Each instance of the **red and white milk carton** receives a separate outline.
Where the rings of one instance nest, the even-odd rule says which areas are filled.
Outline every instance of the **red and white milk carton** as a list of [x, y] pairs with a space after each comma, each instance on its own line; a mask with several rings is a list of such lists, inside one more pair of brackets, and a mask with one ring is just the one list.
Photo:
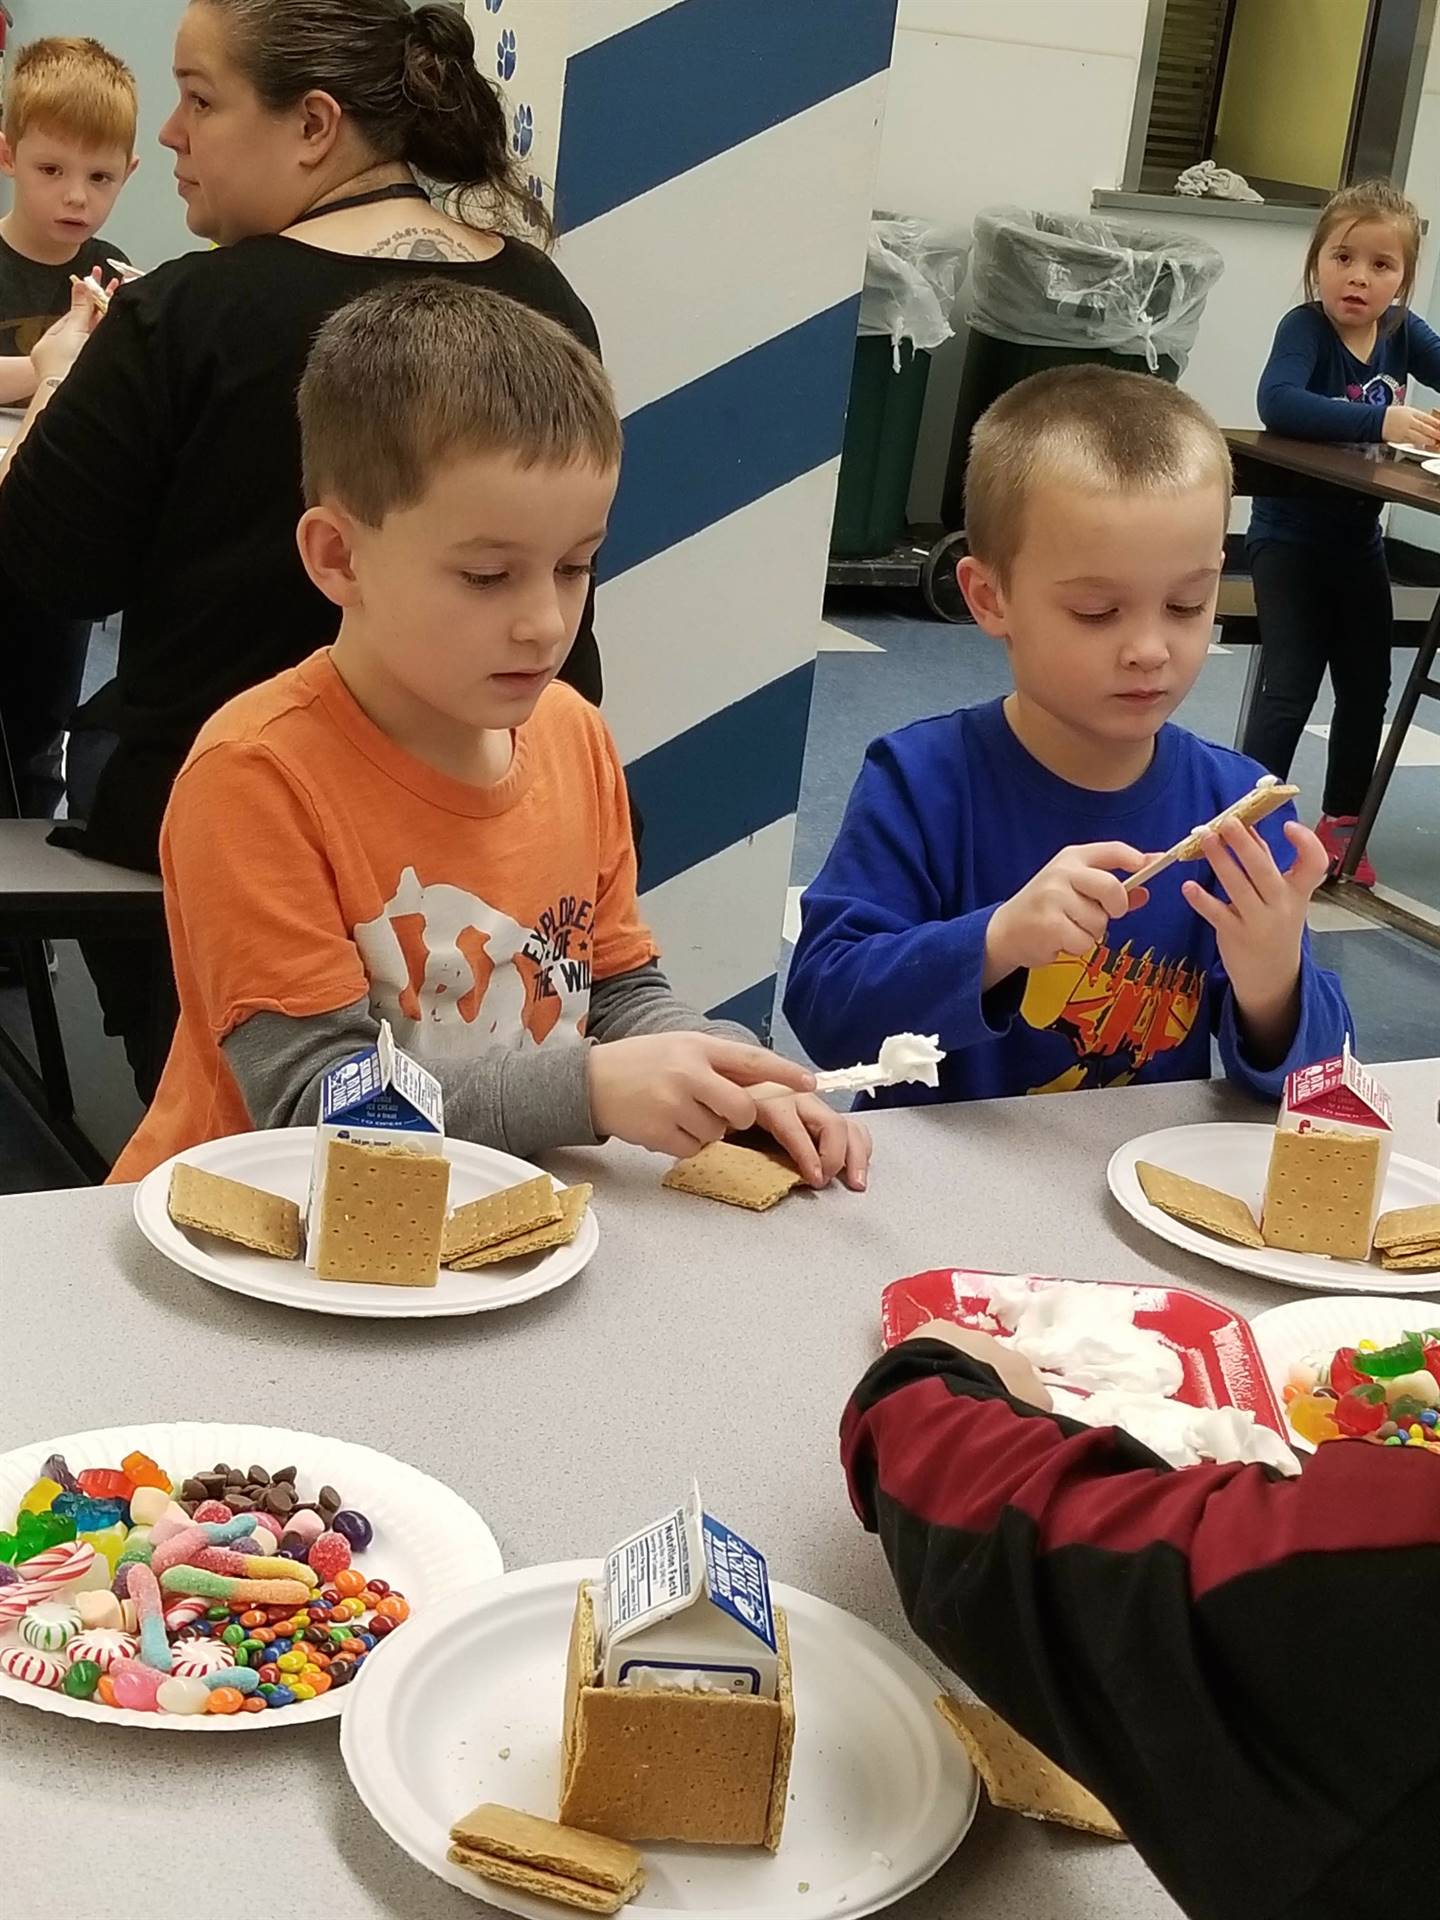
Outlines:
[[1306, 1066], [1289, 1074], [1276, 1126], [1285, 1131], [1337, 1133], [1360, 1137], [1381, 1136], [1381, 1168], [1382, 1182], [1391, 1144], [1391, 1103], [1382, 1085], [1351, 1055], [1347, 1041], [1341, 1056]]
[[[1342, 1055], [1298, 1069], [1288, 1076], [1277, 1123], [1261, 1220], [1262, 1232], [1268, 1245], [1355, 1259], [1368, 1257], [1385, 1186], [1392, 1144], [1391, 1109], [1387, 1093], [1350, 1053], [1347, 1039]], [[1317, 1142], [1313, 1156], [1304, 1145], [1307, 1139]], [[1319, 1149], [1322, 1139], [1333, 1143], [1328, 1152]]]

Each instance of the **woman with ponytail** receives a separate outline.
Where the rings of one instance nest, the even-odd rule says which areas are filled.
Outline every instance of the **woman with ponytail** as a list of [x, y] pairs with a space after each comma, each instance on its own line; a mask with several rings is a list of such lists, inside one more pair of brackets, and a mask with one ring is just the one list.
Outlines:
[[[156, 872], [159, 828], [171, 785], [201, 725], [226, 701], [333, 639], [336, 609], [310, 585], [298, 558], [294, 531], [303, 507], [295, 396], [311, 342], [325, 319], [360, 294], [408, 275], [439, 274], [509, 296], [558, 320], [598, 354], [592, 318], [543, 249], [549, 223], [512, 159], [502, 101], [476, 67], [472, 30], [455, 7], [394, 0], [192, 0], [179, 25], [174, 66], [181, 99], [162, 132], [192, 231], [219, 246], [168, 262], [119, 292], [98, 329], [78, 307], [73, 327], [48, 336], [44, 381], [0, 484], [0, 567], [35, 603], [82, 619], [124, 609], [117, 676], [77, 717], [71, 745], [70, 843], [101, 859]], [[86, 945], [109, 1031], [123, 1035], [142, 1098], [152, 1093], [174, 1022], [167, 953], [130, 941]], [[588, 612], [563, 678], [598, 702], [600, 669]]]

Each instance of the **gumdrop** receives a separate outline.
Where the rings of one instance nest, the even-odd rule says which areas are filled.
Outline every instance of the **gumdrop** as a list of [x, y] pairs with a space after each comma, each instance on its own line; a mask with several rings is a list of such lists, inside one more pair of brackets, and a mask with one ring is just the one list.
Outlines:
[[1336, 1401], [1308, 1394], [1297, 1396], [1287, 1410], [1289, 1422], [1298, 1435], [1316, 1445], [1340, 1437], [1340, 1429], [1335, 1418]]
[[310, 1547], [307, 1556], [310, 1567], [324, 1580], [330, 1580], [350, 1565], [351, 1557], [350, 1543], [342, 1535], [333, 1531], [325, 1531], [320, 1534]]

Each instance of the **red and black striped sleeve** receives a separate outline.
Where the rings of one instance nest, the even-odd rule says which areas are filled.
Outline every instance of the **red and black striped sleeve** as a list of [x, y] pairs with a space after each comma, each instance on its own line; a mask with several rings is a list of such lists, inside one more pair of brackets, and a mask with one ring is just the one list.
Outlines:
[[975, 1693], [1103, 1800], [1185, 1912], [1212, 1920], [1273, 1920], [1325, 1908], [1376, 1911], [1387, 1883], [1398, 1898], [1415, 1859], [1429, 1856], [1440, 1815], [1440, 1761], [1430, 1737], [1410, 1738], [1440, 1646], [1440, 1455], [1341, 1442], [1323, 1446], [1296, 1480], [1251, 1465], [1172, 1469], [1123, 1432], [1083, 1427], [1010, 1398], [991, 1369], [939, 1341], [914, 1340], [872, 1366], [843, 1417], [842, 1450], [856, 1512], [880, 1538], [914, 1631]]

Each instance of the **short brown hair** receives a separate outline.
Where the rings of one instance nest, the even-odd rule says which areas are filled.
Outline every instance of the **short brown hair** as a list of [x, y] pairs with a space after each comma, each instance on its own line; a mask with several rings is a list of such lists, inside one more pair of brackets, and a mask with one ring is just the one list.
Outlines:
[[561, 325], [501, 295], [480, 291], [433, 276], [364, 295], [336, 313], [319, 332], [298, 395], [307, 501], [334, 499], [367, 525], [379, 526], [388, 513], [421, 500], [437, 468], [458, 454], [508, 452], [526, 466], [590, 461], [603, 469], [619, 464], [622, 436], [611, 385], [597, 358]]
[[1213, 483], [1229, 498], [1232, 477], [1229, 453], [1219, 427], [1198, 401], [1160, 378], [1079, 363], [1034, 375], [1012, 387], [984, 413], [973, 432], [966, 481], [966, 533], [970, 551], [1004, 581], [1022, 542], [1025, 508], [1032, 490], [1045, 480], [1101, 493], [1178, 492]]
[[1338, 230], [1371, 221], [1393, 226], [1399, 237], [1404, 273], [1391, 314], [1381, 324], [1387, 332], [1399, 324], [1413, 294], [1422, 239], [1422, 223], [1417, 207], [1390, 182], [1376, 178], [1343, 188], [1330, 197], [1320, 214], [1306, 254], [1303, 276], [1305, 298], [1312, 303], [1318, 301], [1318, 265], [1322, 251]]
[[137, 130], [137, 88], [132, 69], [93, 38], [50, 37], [27, 44], [12, 57], [5, 94], [3, 133], [13, 148], [27, 133], [37, 128], [72, 139], [86, 148], [123, 148], [127, 157], [133, 156]]

